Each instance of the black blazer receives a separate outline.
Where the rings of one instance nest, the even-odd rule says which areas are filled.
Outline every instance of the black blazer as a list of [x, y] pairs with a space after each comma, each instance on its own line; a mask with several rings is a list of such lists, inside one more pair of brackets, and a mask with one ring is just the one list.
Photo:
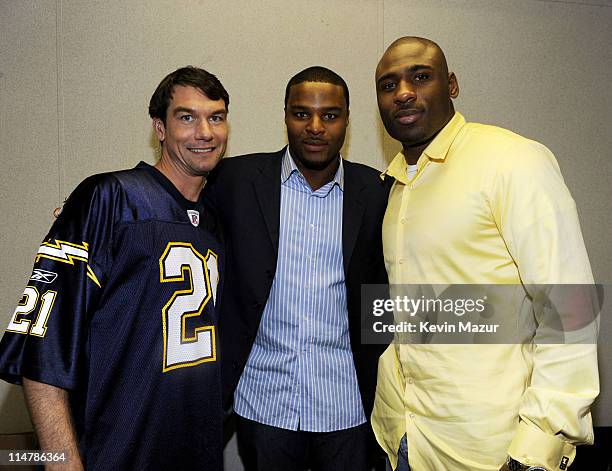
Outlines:
[[[224, 159], [209, 176], [204, 191], [205, 199], [220, 221], [226, 244], [226, 262], [224, 288], [220, 305], [220, 357], [221, 361], [224, 405], [227, 409], [232, 401], [234, 392], [251, 350], [271, 288], [276, 268], [279, 238], [281, 182], [281, 164], [285, 149], [274, 153], [254, 154]], [[388, 283], [382, 251], [382, 223], [391, 184], [389, 177], [383, 182], [378, 171], [364, 165], [344, 161], [344, 183], [342, 240], [351, 345], [364, 409], [368, 418], [373, 406], [378, 358], [386, 345], [362, 345], [360, 338], [360, 292], [362, 283]]]

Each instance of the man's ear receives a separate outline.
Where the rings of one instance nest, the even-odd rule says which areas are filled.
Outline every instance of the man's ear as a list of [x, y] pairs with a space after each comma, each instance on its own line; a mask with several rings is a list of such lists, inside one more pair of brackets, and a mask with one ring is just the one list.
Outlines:
[[152, 123], [154, 131], [159, 141], [162, 142], [165, 140], [165, 127], [162, 121], [158, 118], [154, 118]]
[[454, 73], [452, 72], [450, 73], [449, 74], [448, 80], [449, 90], [449, 94], [452, 99], [457, 98], [457, 97], [459, 93], [459, 87], [457, 79]]

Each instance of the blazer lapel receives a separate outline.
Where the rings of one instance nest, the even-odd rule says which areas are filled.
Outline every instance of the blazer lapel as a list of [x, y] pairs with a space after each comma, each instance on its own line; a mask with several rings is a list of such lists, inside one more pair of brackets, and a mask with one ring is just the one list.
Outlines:
[[362, 217], [365, 209], [365, 205], [363, 191], [365, 187], [361, 181], [358, 174], [353, 169], [351, 162], [344, 161], [344, 173], [343, 218], [342, 235], [343, 257], [345, 276], [348, 276], [348, 268], [362, 221]]
[[253, 182], [256, 197], [263, 215], [270, 239], [277, 253], [278, 252], [279, 238], [280, 212], [280, 189], [281, 185], [280, 178], [282, 158], [284, 154], [285, 150], [283, 149], [264, 162], [262, 166], [258, 169], [259, 173], [255, 178]]

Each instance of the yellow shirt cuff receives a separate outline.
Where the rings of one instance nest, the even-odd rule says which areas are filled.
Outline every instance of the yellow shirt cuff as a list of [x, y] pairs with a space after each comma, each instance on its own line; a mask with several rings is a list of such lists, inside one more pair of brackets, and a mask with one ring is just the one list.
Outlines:
[[533, 426], [529, 425], [525, 422], [521, 421], [508, 452], [509, 456], [523, 464], [533, 466], [537, 465], [542, 466], [552, 471], [563, 471], [567, 470], [574, 459], [576, 451], [575, 446], [565, 441], [558, 437], [546, 433]]

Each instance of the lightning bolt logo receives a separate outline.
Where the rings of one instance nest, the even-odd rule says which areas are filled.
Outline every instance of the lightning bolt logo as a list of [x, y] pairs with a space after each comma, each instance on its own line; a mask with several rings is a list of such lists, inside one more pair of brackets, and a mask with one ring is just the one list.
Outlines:
[[43, 242], [38, 251], [35, 258], [36, 263], [42, 258], [46, 258], [75, 266], [75, 260], [85, 262], [87, 269], [87, 275], [98, 287], [102, 287], [98, 279], [88, 263], [88, 245], [85, 241], [80, 245], [56, 239], [52, 242]]

